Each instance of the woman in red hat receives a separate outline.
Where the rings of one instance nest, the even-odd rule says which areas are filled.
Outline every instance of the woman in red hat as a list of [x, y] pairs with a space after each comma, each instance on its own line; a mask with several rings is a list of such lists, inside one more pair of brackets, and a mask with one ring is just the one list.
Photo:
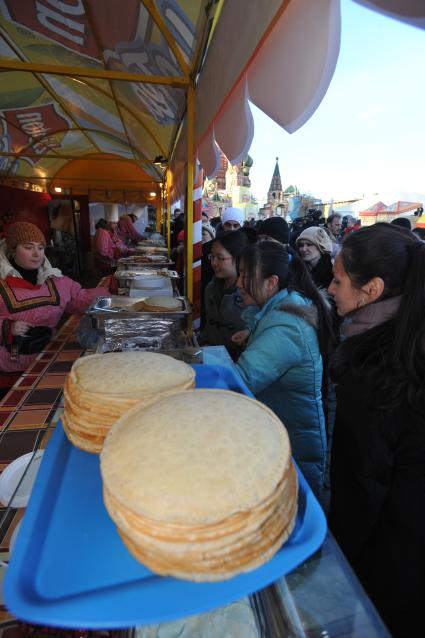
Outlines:
[[83, 289], [79, 284], [68, 277], [62, 275], [61, 271], [51, 266], [44, 253], [46, 244], [45, 238], [39, 227], [27, 222], [17, 222], [9, 226], [6, 239], [6, 247], [0, 253], [0, 396], [1, 398], [46, 345], [64, 312], [81, 314], [96, 296], [110, 294], [107, 288]]

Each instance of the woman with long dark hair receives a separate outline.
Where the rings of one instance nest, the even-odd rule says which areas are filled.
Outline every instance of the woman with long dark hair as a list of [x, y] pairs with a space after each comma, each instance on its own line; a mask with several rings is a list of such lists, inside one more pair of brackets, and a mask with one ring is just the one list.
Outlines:
[[201, 336], [201, 342], [213, 345], [225, 345], [232, 357], [236, 357], [240, 354], [241, 350], [237, 343], [231, 340], [232, 335], [246, 326], [241, 316], [246, 307], [236, 284], [238, 276], [237, 267], [237, 260], [249, 243], [248, 236], [241, 230], [222, 232], [219, 237], [213, 240], [209, 258], [214, 274], [212, 281], [207, 285], [204, 296], [205, 319]]
[[326, 451], [326, 434], [321, 392], [323, 368], [330, 354], [333, 344], [332, 322], [326, 303], [313, 282], [305, 266], [298, 256], [290, 254], [282, 245], [274, 241], [264, 241], [252, 245], [244, 251], [240, 260], [238, 284], [246, 304], [256, 304], [246, 310], [242, 317], [247, 323], [250, 333], [246, 349], [238, 359], [237, 366], [243, 378], [258, 400], [262, 401], [279, 416], [288, 430], [294, 457], [317, 496], [321, 498], [324, 478]]
[[334, 266], [334, 279], [329, 288], [340, 314], [344, 319], [342, 330], [344, 338], [335, 354], [330, 373], [337, 387], [337, 407], [331, 461], [331, 494], [330, 525], [339, 543], [378, 610], [394, 636], [421, 636], [424, 632], [425, 568], [425, 245], [409, 231], [391, 224], [380, 223], [351, 233], [344, 240]]

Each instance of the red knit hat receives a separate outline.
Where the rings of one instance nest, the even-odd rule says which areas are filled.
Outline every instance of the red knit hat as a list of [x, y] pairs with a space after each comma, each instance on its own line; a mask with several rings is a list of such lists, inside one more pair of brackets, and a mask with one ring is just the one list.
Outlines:
[[18, 244], [33, 242], [39, 243], [46, 246], [46, 242], [43, 232], [35, 225], [28, 222], [17, 222], [12, 224], [8, 227], [6, 239], [8, 248], [11, 249], [15, 249]]

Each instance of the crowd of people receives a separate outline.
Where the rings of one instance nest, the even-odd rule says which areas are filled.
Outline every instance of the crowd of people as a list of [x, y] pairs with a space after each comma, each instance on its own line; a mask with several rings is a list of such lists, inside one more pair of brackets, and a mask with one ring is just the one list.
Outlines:
[[[245, 224], [242, 210], [229, 206], [218, 223], [204, 216], [202, 269], [203, 301], [201, 343], [226, 346], [239, 372], [254, 395], [278, 415], [288, 430], [294, 458], [328, 515], [330, 528], [393, 636], [418, 636], [423, 634], [422, 606], [425, 586], [425, 241], [402, 222], [379, 223], [363, 229], [333, 213], [325, 223], [313, 215], [289, 227], [281, 216], [265, 219], [256, 226]], [[0, 253], [0, 397], [5, 393], [51, 339], [64, 312], [81, 313], [96, 296], [109, 294], [106, 288], [85, 289], [53, 267], [45, 256], [46, 238], [38, 227], [25, 221], [9, 224]], [[95, 243], [100, 261], [110, 271], [119, 254], [126, 254], [140, 237], [128, 217], [116, 222], [103, 220], [98, 225]], [[185, 232], [177, 223], [173, 231]], [[327, 481], [330, 460], [330, 491]]]
[[[205, 237], [202, 266], [203, 300], [201, 342], [228, 347], [241, 376], [256, 397], [277, 413], [288, 430], [294, 458], [328, 514], [331, 529], [377, 609], [394, 636], [414, 636], [423, 634], [422, 604], [425, 594], [425, 242], [406, 219], [361, 228], [355, 219], [347, 220], [333, 213], [324, 224], [315, 214], [289, 227], [284, 219], [273, 217], [262, 221], [254, 228], [243, 223], [242, 211], [229, 207], [214, 230], [214, 238]], [[326, 481], [330, 465], [330, 492]], [[207, 218], [203, 225], [213, 226]]]

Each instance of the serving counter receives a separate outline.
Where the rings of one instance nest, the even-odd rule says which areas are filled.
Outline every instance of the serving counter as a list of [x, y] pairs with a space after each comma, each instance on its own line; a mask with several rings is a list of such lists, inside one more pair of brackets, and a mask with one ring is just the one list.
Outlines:
[[[69, 631], [66, 636], [108, 636], [112, 638], [140, 636], [139, 638], [204, 636], [220, 638], [225, 635], [230, 638], [271, 637], [341, 637], [350, 636], [373, 637], [389, 636], [384, 627], [332, 537], [329, 531], [322, 548], [293, 571], [270, 586], [246, 598], [214, 611], [160, 625], [105, 631]], [[45, 447], [57, 423], [63, 407], [62, 389], [65, 378], [74, 361], [85, 353], [74, 337], [80, 318], [70, 317], [52, 341], [27, 370], [0, 404], [0, 470], [2, 471], [17, 457]], [[11, 540], [14, 530], [24, 514], [24, 509], [9, 506], [0, 507], [0, 553], [2, 577], [7, 567]], [[205, 347], [203, 351], [204, 363], [224, 365], [236, 370], [224, 347]], [[7, 638], [13, 627], [18, 631], [23, 625], [10, 616], [3, 604], [0, 612], [0, 636]], [[37, 635], [27, 626], [24, 633], [10, 633], [9, 636]], [[66, 635], [57, 629], [46, 630], [41, 635]]]

